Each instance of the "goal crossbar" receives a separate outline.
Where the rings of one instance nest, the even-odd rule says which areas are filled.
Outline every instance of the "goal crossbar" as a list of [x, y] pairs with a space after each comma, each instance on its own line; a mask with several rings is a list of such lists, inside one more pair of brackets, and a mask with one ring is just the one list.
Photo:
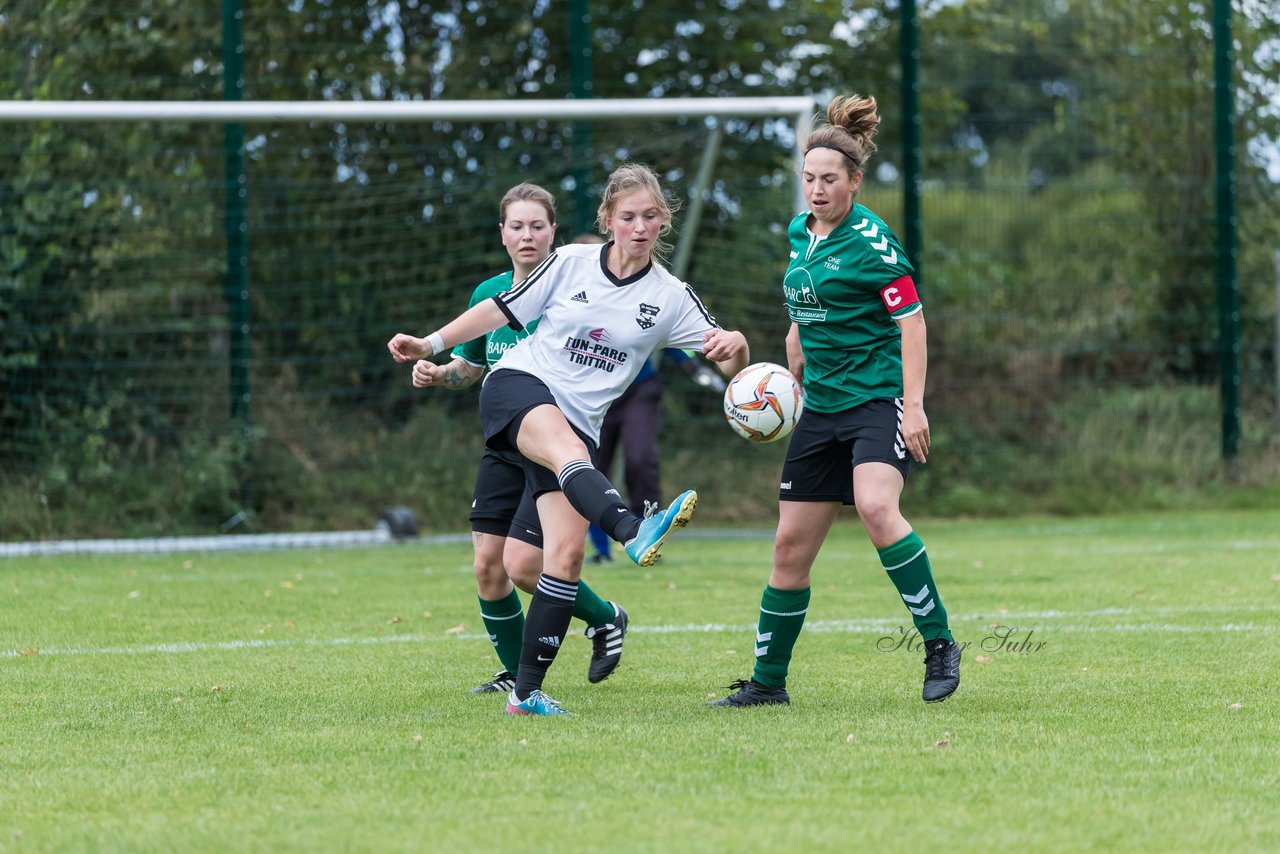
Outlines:
[[816, 104], [814, 98], [798, 96], [765, 97], [524, 100], [417, 101], [58, 101], [16, 100], [0, 101], [0, 122], [47, 121], [183, 121], [234, 123], [255, 121], [278, 122], [335, 121], [480, 121], [611, 118], [744, 117], [775, 117], [793, 120], [802, 131], [808, 124]]

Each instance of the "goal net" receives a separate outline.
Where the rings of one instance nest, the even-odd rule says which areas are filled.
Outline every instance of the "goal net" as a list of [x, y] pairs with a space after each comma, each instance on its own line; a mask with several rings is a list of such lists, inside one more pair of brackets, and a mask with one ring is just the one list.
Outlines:
[[[155, 502], [169, 504], [176, 518], [207, 520], [211, 529], [248, 509], [268, 528], [288, 525], [299, 504], [336, 487], [352, 492], [351, 525], [363, 524], [412, 469], [423, 492], [441, 477], [465, 500], [477, 447], [474, 394], [415, 393], [383, 345], [394, 331], [424, 331], [463, 310], [474, 284], [510, 266], [496, 229], [501, 193], [520, 180], [540, 183], [558, 196], [560, 243], [591, 227], [603, 180], [627, 158], [653, 165], [683, 206], [675, 221], [673, 267], [693, 284], [723, 324], [747, 332], [756, 358], [782, 361], [785, 323], [778, 283], [785, 260], [785, 225], [797, 209], [795, 150], [797, 128], [814, 113], [809, 98], [535, 102], [234, 103], [8, 102], [0, 106], [0, 236], [8, 266], [0, 286], [0, 467], [44, 495], [69, 497], [75, 482], [122, 495], [153, 476]], [[725, 440], [717, 395], [675, 374], [668, 383], [668, 424], [715, 426], [714, 442]], [[168, 534], [170, 524], [157, 513], [139, 531]], [[26, 534], [57, 535], [57, 520], [40, 529]]]

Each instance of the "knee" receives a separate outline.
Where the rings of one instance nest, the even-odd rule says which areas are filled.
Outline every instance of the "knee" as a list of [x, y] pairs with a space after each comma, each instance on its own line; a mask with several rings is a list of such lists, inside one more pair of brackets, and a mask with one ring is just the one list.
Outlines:
[[477, 555], [473, 563], [473, 567], [476, 578], [478, 591], [481, 597], [490, 600], [496, 600], [506, 595], [508, 591], [508, 576], [501, 560], [488, 556]]
[[903, 527], [909, 528], [899, 509], [896, 501], [888, 501], [872, 498], [864, 502], [860, 500], [857, 506], [859, 517], [870, 539], [875, 543], [897, 540], [906, 534], [894, 537]]
[[504, 561], [506, 565], [506, 574], [515, 585], [523, 591], [530, 593], [535, 589], [542, 569], [542, 551], [531, 545], [521, 544], [525, 547], [508, 548], [504, 556]]
[[804, 585], [808, 579], [811, 566], [810, 556], [813, 552], [812, 546], [795, 537], [781, 535], [775, 540], [773, 552], [773, 577], [775, 581], [783, 581], [788, 589]]
[[545, 552], [544, 557], [546, 568], [557, 568], [575, 578], [580, 573], [585, 552], [584, 542], [580, 539], [572, 542], [558, 544], [555, 548]]
[[567, 464], [574, 461], [591, 459], [590, 453], [581, 438], [570, 428], [566, 426], [565, 430], [561, 433], [557, 434], [555, 438], [545, 450], [548, 458], [557, 472]]
[[775, 540], [773, 550], [773, 556], [775, 565], [782, 563], [783, 564], [793, 561], [800, 544], [795, 538], [788, 537], [779, 533]]

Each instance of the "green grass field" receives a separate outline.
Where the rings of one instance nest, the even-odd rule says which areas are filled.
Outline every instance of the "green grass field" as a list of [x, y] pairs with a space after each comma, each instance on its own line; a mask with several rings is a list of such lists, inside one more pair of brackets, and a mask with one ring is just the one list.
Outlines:
[[1280, 649], [1280, 512], [1243, 511], [1065, 520], [919, 521], [958, 640], [967, 642], [960, 691], [943, 705], [921, 704], [922, 652], [896, 645], [908, 617], [856, 523], [843, 519], [817, 562], [811, 611], [792, 666], [790, 707], [725, 711], [703, 705], [731, 680], [750, 675], [754, 621], [770, 557], [767, 537], [717, 537], [693, 527], [667, 544], [665, 560], [652, 570], [616, 565], [586, 573], [597, 591], [626, 605], [634, 621], [621, 668], [600, 686], [586, 683], [589, 641], [570, 639], [545, 687], [577, 715], [558, 719], [507, 718], [500, 698], [466, 693], [498, 668], [477, 613], [468, 546], [418, 544], [363, 550], [10, 559], [0, 562], [0, 850], [287, 851], [542, 851], [921, 850], [1280, 850]]

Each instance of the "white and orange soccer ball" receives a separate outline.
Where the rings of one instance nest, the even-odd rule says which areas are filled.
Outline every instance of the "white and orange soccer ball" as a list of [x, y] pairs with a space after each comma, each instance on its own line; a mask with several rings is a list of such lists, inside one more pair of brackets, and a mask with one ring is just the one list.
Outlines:
[[775, 363], [761, 362], [747, 366], [729, 382], [725, 392], [723, 405], [725, 418], [736, 433], [752, 442], [769, 443], [785, 438], [793, 431], [803, 410], [803, 392], [801, 386], [787, 369]]

